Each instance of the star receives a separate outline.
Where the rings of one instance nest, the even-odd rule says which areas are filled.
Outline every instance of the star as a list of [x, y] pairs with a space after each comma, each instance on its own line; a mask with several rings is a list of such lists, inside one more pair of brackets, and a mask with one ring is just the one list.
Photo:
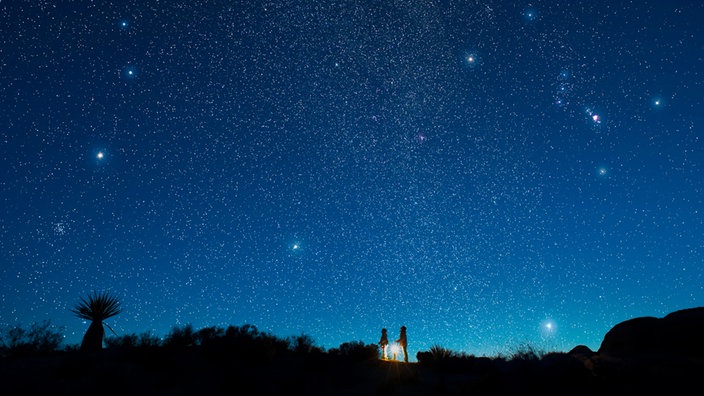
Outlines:
[[541, 325], [541, 332], [542, 332], [544, 336], [549, 336], [553, 335], [556, 331], [557, 327], [554, 321], [550, 319], [546, 319], [548, 320], [543, 321]]
[[590, 108], [587, 108], [585, 111], [586, 113], [589, 117], [592, 122], [592, 123], [596, 125], [601, 124], [602, 120], [602, 119], [601, 115], [600, 115]]
[[109, 162], [109, 153], [103, 148], [96, 148], [91, 151], [88, 158], [91, 158], [91, 162], [96, 166], [101, 167], [107, 165]]
[[553, 103], [558, 107], [563, 107], [568, 104], [573, 85], [570, 81], [570, 73], [568, 69], [563, 69], [558, 75], [556, 79], [556, 88]]
[[654, 109], [659, 109], [663, 107], [664, 105], [663, 99], [660, 97], [655, 97], [651, 99], [651, 107]]
[[123, 69], [123, 76], [128, 79], [133, 79], [137, 77], [137, 69], [135, 66], [129, 65]]
[[524, 18], [528, 23], [537, 19], [538, 15], [537, 11], [533, 8], [528, 8], [524, 10], [523, 15]]
[[471, 68], [473, 68], [478, 65], [479, 61], [478, 55], [474, 52], [466, 52], [464, 55], [463, 61], [465, 65]]

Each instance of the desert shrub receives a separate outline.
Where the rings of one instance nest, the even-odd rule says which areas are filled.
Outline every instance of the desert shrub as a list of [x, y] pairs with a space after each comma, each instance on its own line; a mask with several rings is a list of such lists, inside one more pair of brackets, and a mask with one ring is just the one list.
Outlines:
[[330, 354], [347, 360], [356, 361], [373, 360], [378, 358], [380, 352], [378, 344], [369, 344], [365, 345], [362, 341], [353, 341], [341, 344], [339, 348], [329, 351]]
[[436, 344], [431, 346], [428, 351], [420, 351], [415, 355], [420, 364], [431, 364], [436, 365], [442, 363], [454, 362], [460, 360], [466, 360], [472, 355], [468, 355], [462, 352], [456, 352]]
[[279, 352], [288, 350], [290, 345], [289, 340], [276, 337], [268, 333], [259, 331], [256, 326], [247, 324], [242, 326], [230, 326], [225, 330], [224, 337], [225, 345], [231, 348], [240, 349], [244, 346], [252, 346], [256, 345], [261, 348], [265, 347]]
[[270, 361], [273, 357], [289, 352], [290, 340], [278, 338], [265, 332], [260, 332], [254, 325], [244, 325], [242, 326], [230, 326], [225, 329], [218, 327], [207, 327], [196, 331], [180, 329], [172, 334], [167, 340], [174, 340], [181, 346], [188, 344], [181, 339], [192, 339], [190, 345], [200, 346], [209, 358], [219, 360], [237, 358], [253, 362], [263, 362]]
[[180, 349], [194, 346], [198, 344], [196, 334], [192, 325], [188, 324], [183, 326], [174, 326], [164, 339], [164, 346], [170, 348]]
[[211, 326], [213, 327], [206, 327], [199, 330], [195, 333], [196, 342], [200, 345], [205, 346], [214, 346], [216, 347], [222, 344], [222, 340], [225, 334], [225, 330], [219, 327]]
[[74, 344], [69, 344], [64, 346], [63, 349], [63, 351], [70, 352], [75, 352], [80, 350], [80, 344], [72, 343]]
[[149, 331], [140, 334], [138, 341], [138, 346], [143, 347], [157, 347], [161, 345], [161, 341], [159, 337]]
[[419, 364], [427, 364], [432, 361], [432, 354], [428, 351], [418, 351], [416, 355], [416, 358]]
[[125, 348], [134, 347], [137, 345], [138, 335], [133, 333], [134, 334], [129, 334], [121, 336], [113, 336], [105, 337], [104, 341], [107, 348]]
[[[257, 339], [259, 345], [267, 350], [270, 354], [275, 355], [282, 355], [291, 352], [291, 343], [290, 339], [280, 338], [271, 334], [267, 333], [261, 333]], [[318, 348], [311, 344], [307, 351], [311, 352], [317, 350]], [[312, 338], [310, 338], [311, 342], [312, 344]]]
[[528, 344], [519, 345], [515, 352], [507, 360], [516, 361], [524, 361], [529, 362], [536, 361], [540, 360], [545, 353], [536, 349], [532, 346]]
[[489, 359], [478, 358], [473, 355], [462, 352], [456, 352], [435, 344], [428, 351], [418, 352], [416, 356], [419, 364], [430, 367], [449, 372], [457, 372], [478, 371], [485, 372], [487, 364], [484, 360], [489, 361]]
[[241, 326], [230, 326], [225, 330], [225, 335], [228, 339], [243, 338], [253, 339], [258, 337], [261, 334], [256, 326], [250, 324], [246, 324]]
[[62, 333], [51, 325], [50, 321], [47, 320], [40, 323], [33, 323], [28, 330], [20, 326], [15, 326], [4, 329], [0, 335], [0, 353], [4, 356], [19, 356], [31, 354], [41, 354], [56, 351], [60, 345], [64, 337]]
[[310, 335], [302, 334], [298, 336], [293, 336], [289, 338], [290, 347], [293, 352], [299, 354], [307, 354], [311, 352], [315, 347], [313, 338]]
[[449, 359], [449, 358], [454, 356], [454, 353], [450, 350], [439, 345], [435, 344], [436, 345], [431, 346], [429, 351], [432, 359], [436, 361], [440, 361]]
[[121, 336], [105, 337], [105, 343], [108, 348], [136, 348], [157, 347], [161, 344], [159, 338], [150, 332], [145, 332], [138, 335], [134, 333]]

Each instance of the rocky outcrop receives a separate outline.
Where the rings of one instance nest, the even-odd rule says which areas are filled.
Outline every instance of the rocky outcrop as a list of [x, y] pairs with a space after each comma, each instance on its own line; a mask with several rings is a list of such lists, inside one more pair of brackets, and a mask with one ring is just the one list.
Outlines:
[[640, 317], [627, 320], [616, 325], [605, 335], [598, 352], [602, 356], [630, 357], [659, 356], [700, 357], [704, 356], [704, 306], [676, 311], [662, 318], [650, 317]]

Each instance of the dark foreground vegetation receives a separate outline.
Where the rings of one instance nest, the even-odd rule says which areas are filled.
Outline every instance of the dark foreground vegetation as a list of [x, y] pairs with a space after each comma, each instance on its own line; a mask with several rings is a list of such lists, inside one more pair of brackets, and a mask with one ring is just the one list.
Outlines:
[[619, 324], [606, 334], [598, 352], [581, 345], [566, 353], [541, 353], [526, 346], [509, 356], [480, 357], [454, 352], [438, 346], [417, 354], [418, 364], [379, 360], [378, 345], [350, 341], [328, 351], [317, 347], [307, 335], [283, 339], [257, 330], [254, 326], [209, 327], [197, 330], [189, 326], [174, 328], [163, 340], [149, 333], [105, 338], [106, 349], [88, 352], [75, 347], [59, 349], [61, 334], [53, 330], [48, 322], [26, 329], [5, 329], [0, 340], [0, 395], [233, 395], [242, 394], [265, 395], [510, 395], [529, 394], [552, 395], [659, 394], [700, 395], [702, 387], [700, 377], [704, 370], [704, 307], [675, 312], [664, 318], [636, 318]]

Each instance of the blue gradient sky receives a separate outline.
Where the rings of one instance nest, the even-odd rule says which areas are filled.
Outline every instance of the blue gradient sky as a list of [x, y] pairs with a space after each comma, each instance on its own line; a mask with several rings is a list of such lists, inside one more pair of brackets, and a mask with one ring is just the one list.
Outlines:
[[0, 4], [0, 108], [0, 325], [28, 324], [48, 319], [65, 331], [67, 343], [78, 343], [88, 325], [68, 312], [82, 294], [108, 289], [123, 300], [124, 312], [107, 322], [120, 334], [149, 331], [164, 336], [174, 325], [217, 326], [252, 324], [279, 337], [309, 334], [319, 346], [330, 349], [348, 341], [378, 342], [382, 326], [394, 340], [401, 325], [407, 325], [410, 355], [435, 345], [476, 355], [508, 354], [526, 344], [541, 350], [566, 351], [581, 343], [597, 350], [605, 332], [618, 322], [637, 316], [662, 316], [675, 310], [702, 305], [704, 298], [703, 188], [704, 3], [688, 1], [589, 1], [558, 2], [444, 1], [234, 2], [230, 1], [61, 3], [7, 2]]

